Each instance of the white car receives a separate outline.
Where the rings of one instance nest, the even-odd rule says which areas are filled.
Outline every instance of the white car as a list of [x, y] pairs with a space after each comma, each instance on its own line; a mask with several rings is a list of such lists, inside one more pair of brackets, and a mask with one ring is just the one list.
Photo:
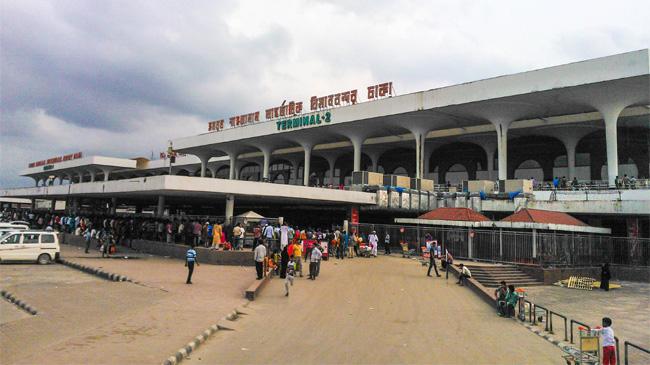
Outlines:
[[56, 232], [46, 231], [41, 231], [26, 230], [10, 232], [0, 236], [0, 262], [19, 262], [23, 261], [34, 262], [41, 264], [47, 264], [58, 258], [60, 253], [60, 249], [58, 236]]

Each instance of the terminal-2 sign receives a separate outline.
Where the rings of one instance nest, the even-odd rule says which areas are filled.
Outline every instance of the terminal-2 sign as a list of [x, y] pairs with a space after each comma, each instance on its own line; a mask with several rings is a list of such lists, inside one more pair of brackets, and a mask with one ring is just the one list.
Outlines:
[[301, 116], [280, 120], [276, 122], [277, 130], [280, 131], [291, 129], [296, 129], [314, 126], [319, 125], [323, 123], [330, 123], [331, 119], [331, 114], [329, 111], [322, 114], [316, 114]]

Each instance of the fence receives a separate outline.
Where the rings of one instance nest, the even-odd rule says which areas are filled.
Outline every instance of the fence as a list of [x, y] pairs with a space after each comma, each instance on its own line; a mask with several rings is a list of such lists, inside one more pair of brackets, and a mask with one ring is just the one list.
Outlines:
[[633, 266], [650, 266], [650, 239], [640, 238], [616, 237], [597, 235], [548, 232], [526, 232], [497, 229], [476, 229], [421, 226], [407, 226], [362, 223], [357, 226], [361, 234], [367, 234], [371, 231], [376, 231], [382, 243], [386, 233], [390, 234], [392, 246], [402, 241], [408, 242], [409, 248], [419, 250], [424, 243], [425, 234], [429, 234], [455, 257], [498, 262], [528, 264], [543, 266], [590, 266], [607, 262], [614, 264]]

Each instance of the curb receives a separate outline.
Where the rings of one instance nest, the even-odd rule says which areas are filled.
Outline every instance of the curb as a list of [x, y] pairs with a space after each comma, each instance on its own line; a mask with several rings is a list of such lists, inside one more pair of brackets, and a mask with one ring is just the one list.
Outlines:
[[37, 315], [38, 311], [27, 303], [26, 302], [16, 298], [12, 293], [3, 289], [4, 290], [0, 290], [0, 295], [5, 298], [5, 299], [18, 307], [23, 310], [32, 315]]
[[541, 337], [562, 349], [566, 347], [572, 347], [572, 344], [554, 338], [553, 335], [538, 327], [524, 322], [516, 321], [528, 329], [535, 334]]
[[[215, 323], [205, 330], [191, 341], [161, 363], [164, 365], [175, 365], [180, 363], [186, 358], [210, 337], [219, 331], [228, 330], [233, 330], [223, 326], [221, 324]], [[250, 301], [246, 301], [242, 305], [237, 307], [227, 315], [220, 319], [220, 322], [227, 321], [235, 321], [241, 314], [247, 314], [241, 311], [241, 310], [249, 305]]]
[[129, 282], [133, 282], [133, 280], [126, 276], [121, 275], [104, 271], [99, 269], [84, 265], [79, 264], [75, 262], [69, 261], [61, 258], [57, 261], [64, 265], [98, 277], [106, 280], [118, 282], [124, 281]]

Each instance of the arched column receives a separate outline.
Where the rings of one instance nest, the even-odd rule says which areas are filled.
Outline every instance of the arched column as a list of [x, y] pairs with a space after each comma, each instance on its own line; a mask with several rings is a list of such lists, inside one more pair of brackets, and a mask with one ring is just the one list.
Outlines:
[[507, 160], [508, 156], [507, 152], [508, 144], [507, 146], [508, 138], [508, 130], [512, 121], [513, 120], [498, 120], [492, 122], [496, 129], [497, 133], [497, 141], [498, 163], [498, 180], [504, 180], [508, 179], [508, 173]]
[[313, 147], [313, 144], [307, 143], [302, 143], [301, 146], [303, 147], [304, 151], [303, 175], [303, 185], [305, 186], [309, 186], [310, 169], [311, 159], [311, 155]]
[[607, 164], [608, 180], [609, 186], [615, 186], [615, 180], [618, 175], [618, 145], [617, 134], [618, 118], [620, 114], [625, 107], [625, 105], [621, 103], [602, 104], [598, 109], [603, 117], [605, 125], [606, 147]]

